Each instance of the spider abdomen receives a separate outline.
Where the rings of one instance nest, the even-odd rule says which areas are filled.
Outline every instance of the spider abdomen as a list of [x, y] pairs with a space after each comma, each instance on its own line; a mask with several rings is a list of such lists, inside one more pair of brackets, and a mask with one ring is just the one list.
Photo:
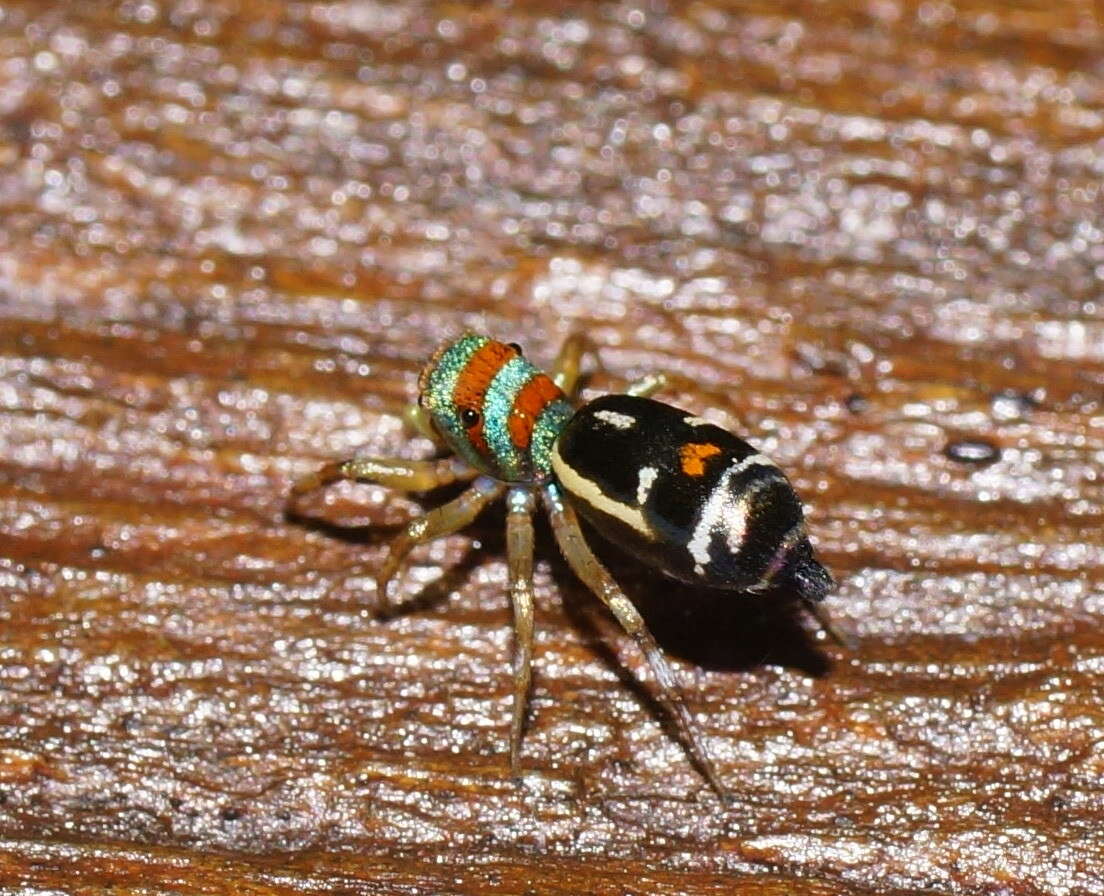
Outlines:
[[724, 429], [663, 402], [627, 395], [606, 395], [580, 407], [563, 428], [553, 446], [552, 469], [575, 509], [613, 542], [672, 577], [693, 584], [737, 590], [754, 590], [789, 582], [807, 600], [820, 600], [833, 585], [830, 576], [812, 556], [800, 501], [782, 471], [755, 448]]

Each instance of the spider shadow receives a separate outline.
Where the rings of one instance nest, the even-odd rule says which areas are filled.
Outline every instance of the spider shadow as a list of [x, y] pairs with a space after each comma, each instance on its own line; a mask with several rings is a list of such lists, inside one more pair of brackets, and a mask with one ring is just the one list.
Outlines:
[[[642, 614], [649, 629], [664, 652], [713, 671], [747, 671], [766, 664], [796, 669], [812, 677], [822, 677], [831, 667], [827, 656], [798, 619], [804, 610], [797, 595], [780, 589], [754, 594], [691, 586], [664, 576], [604, 541], [584, 522], [588, 544]], [[435, 607], [464, 583], [488, 558], [505, 556], [505, 513], [502, 502], [497, 502], [462, 531], [474, 543], [456, 563], [440, 566], [442, 575], [395, 605], [372, 607], [378, 617], [383, 620]], [[543, 514], [535, 514], [537, 555], [549, 559], [564, 611], [570, 622], [590, 635], [591, 645], [620, 676], [626, 674], [611, 645], [623, 634], [597, 598], [578, 581], [557, 549]], [[402, 525], [343, 526], [288, 508], [284, 517], [293, 524], [353, 546], [378, 547], [387, 543], [402, 529]], [[438, 506], [457, 492], [452, 486], [421, 494], [418, 502], [425, 510]]]
[[[775, 665], [797, 670], [814, 679], [824, 676], [832, 666], [829, 658], [799, 617], [807, 611], [795, 591], [779, 588], [753, 594], [688, 585], [665, 576], [602, 540], [584, 523], [589, 545], [640, 612], [657, 643], [666, 653], [712, 671], [748, 671], [763, 665]], [[595, 647], [618, 668], [622, 664], [608, 645], [610, 634], [621, 630], [600, 608], [600, 603], [575, 577], [558, 553], [553, 561], [554, 578], [561, 584], [564, 610], [573, 623], [591, 631], [596, 637]]]
[[[588, 544], [640, 611], [662, 651], [712, 671], [748, 671], [768, 663], [798, 670], [813, 678], [827, 674], [831, 662], [798, 617], [803, 611], [798, 595], [779, 589], [754, 595], [692, 586], [667, 578], [608, 543], [583, 522]], [[625, 636], [595, 596], [579, 582], [558, 551], [543, 512], [535, 514], [537, 556], [549, 559], [565, 615], [571, 624], [588, 635], [588, 644], [621, 680], [650, 704], [655, 702], [644, 686], [624, 667], [613, 645]], [[496, 502], [462, 532], [474, 542], [456, 563], [441, 566], [441, 575], [396, 605], [372, 606], [375, 617], [383, 621], [439, 606], [489, 558], [505, 556], [505, 511], [502, 502]], [[377, 547], [391, 541], [403, 525], [342, 526], [288, 508], [284, 518], [295, 524], [353, 546]], [[417, 502], [427, 511], [458, 493], [453, 485], [421, 494]]]
[[[592, 535], [589, 530], [585, 533], [591, 548], [639, 610], [662, 651], [713, 671], [747, 671], [765, 664], [782, 665], [818, 679], [827, 673], [832, 663], [808, 631], [798, 620], [800, 597], [782, 590], [753, 595], [689, 586], [666, 577]], [[552, 560], [553, 578], [559, 583], [563, 609], [570, 622], [591, 635], [587, 643], [621, 683], [676, 740], [686, 747], [686, 734], [663, 707], [651, 684], [637, 677], [622, 661], [614, 645], [624, 642], [625, 636], [598, 599], [576, 579], [558, 551]]]

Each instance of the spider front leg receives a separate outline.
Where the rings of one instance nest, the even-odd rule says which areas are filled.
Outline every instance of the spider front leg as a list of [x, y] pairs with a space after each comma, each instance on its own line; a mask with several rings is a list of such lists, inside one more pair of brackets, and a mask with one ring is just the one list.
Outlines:
[[380, 568], [376, 578], [378, 596], [382, 605], [388, 601], [388, 585], [401, 564], [413, 547], [454, 533], [470, 524], [488, 504], [500, 496], [504, 489], [504, 485], [486, 476], [479, 476], [472, 486], [451, 501], [411, 521], [402, 532], [391, 541], [388, 554]]
[[587, 545], [574, 511], [564, 500], [559, 488], [553, 483], [544, 488], [544, 499], [555, 538], [568, 564], [579, 578], [609, 608], [625, 631], [632, 636], [644, 654], [656, 679], [660, 701], [679, 727], [691, 756], [722, 800], [729, 801], [730, 795], [721, 782], [703, 740], [679, 690], [671, 669], [639, 613]]
[[[299, 479], [293, 484], [289, 497], [289, 505], [293, 506], [302, 495], [338, 481], [351, 480], [375, 483], [401, 491], [427, 491], [457, 482], [470, 480], [477, 475], [476, 471], [456, 457], [437, 460], [410, 460], [358, 457], [327, 464], [315, 472]], [[386, 592], [382, 588], [379, 593], [381, 607], [386, 601]], [[349, 575], [359, 575], [364, 569], [359, 564]], [[415, 520], [409, 525], [405, 534], [420, 521]], [[403, 551], [403, 555], [417, 542], [414, 542]], [[395, 563], [395, 569], [401, 561], [401, 555]], [[450, 504], [439, 509], [444, 511]], [[386, 579], [393, 575], [393, 569]], [[462, 521], [457, 528], [464, 526]]]
[[527, 699], [531, 683], [531, 667], [533, 644], [534, 612], [533, 597], [533, 565], [534, 537], [531, 516], [535, 503], [533, 493], [527, 488], [514, 487], [508, 492], [507, 542], [509, 590], [515, 624], [513, 712], [510, 736], [510, 766], [513, 774], [519, 774], [519, 752]]
[[327, 464], [315, 472], [299, 479], [293, 485], [289, 496], [293, 500], [306, 493], [337, 481], [350, 480], [375, 483], [401, 491], [427, 491], [459, 481], [466, 481], [475, 477], [478, 473], [456, 457], [437, 460], [416, 460], [388, 459], [368, 457], [355, 457], [342, 461], [338, 461]]

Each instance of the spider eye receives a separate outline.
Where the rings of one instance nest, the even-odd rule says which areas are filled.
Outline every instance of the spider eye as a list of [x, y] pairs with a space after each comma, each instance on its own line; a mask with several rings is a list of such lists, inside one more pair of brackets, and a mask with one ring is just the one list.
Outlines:
[[512, 342], [507, 344], [509, 348], [513, 349], [517, 354], [519, 356], [523, 356], [523, 352], [522, 348], [517, 342]]
[[465, 427], [472, 427], [479, 423], [481, 416], [479, 412], [471, 408], [465, 408], [460, 411], [460, 420]]

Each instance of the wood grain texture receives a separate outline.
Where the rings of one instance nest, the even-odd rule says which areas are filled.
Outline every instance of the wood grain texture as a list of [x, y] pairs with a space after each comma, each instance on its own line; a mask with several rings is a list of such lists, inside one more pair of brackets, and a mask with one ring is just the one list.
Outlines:
[[[194, 0], [46, 3], [8, 0], [0, 16], [0, 883], [9, 893], [816, 894], [1098, 894], [1104, 892], [1104, 488], [1104, 229], [1104, 30], [1094, 3], [981, 2], [408, 3]], [[401, 425], [422, 362], [441, 338], [470, 326], [525, 345], [529, 357], [548, 363], [567, 332], [584, 330], [600, 349], [587, 394], [611, 391], [656, 368], [672, 375], [666, 398], [750, 437], [788, 470], [807, 502], [813, 539], [840, 583], [827, 605], [858, 648], [838, 650], [785, 607], [664, 583], [612, 549], [599, 549], [668, 650], [736, 802], [722, 809], [655, 712], [642, 662], [557, 557], [547, 527], [538, 527], [536, 679], [519, 783], [507, 774], [511, 644], [501, 510], [487, 513], [470, 531], [417, 551], [400, 584], [410, 612], [378, 619], [372, 576], [387, 537], [424, 503], [370, 486], [337, 486], [285, 514], [289, 483], [324, 461], [358, 452], [419, 458], [433, 449]]]

